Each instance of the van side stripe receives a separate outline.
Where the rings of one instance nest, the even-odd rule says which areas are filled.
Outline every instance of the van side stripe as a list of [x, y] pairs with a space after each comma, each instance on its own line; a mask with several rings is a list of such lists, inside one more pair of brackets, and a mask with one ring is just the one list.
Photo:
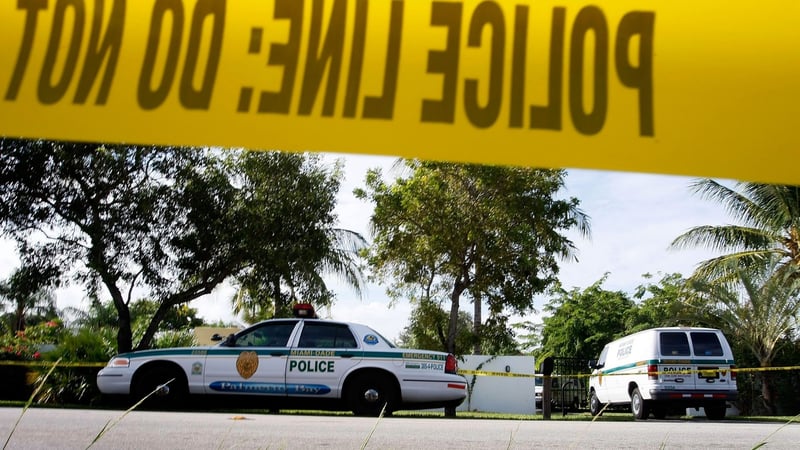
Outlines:
[[623, 365], [608, 369], [601, 369], [598, 373], [608, 374], [625, 370], [637, 367], [641, 367], [651, 365], [679, 364], [702, 365], [730, 365], [734, 364], [734, 360], [728, 360], [724, 359], [718, 360], [710, 360], [688, 359], [679, 360], [673, 359], [652, 359], [650, 360], [645, 360]]

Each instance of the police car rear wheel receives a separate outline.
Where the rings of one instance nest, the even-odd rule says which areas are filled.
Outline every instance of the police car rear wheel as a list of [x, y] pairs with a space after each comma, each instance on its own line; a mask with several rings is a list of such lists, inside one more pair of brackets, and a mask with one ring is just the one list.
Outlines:
[[348, 397], [349, 405], [353, 413], [358, 416], [371, 416], [378, 417], [383, 410], [385, 415], [390, 415], [395, 406], [397, 395], [395, 385], [384, 375], [379, 375], [363, 374], [353, 380], [348, 391]]

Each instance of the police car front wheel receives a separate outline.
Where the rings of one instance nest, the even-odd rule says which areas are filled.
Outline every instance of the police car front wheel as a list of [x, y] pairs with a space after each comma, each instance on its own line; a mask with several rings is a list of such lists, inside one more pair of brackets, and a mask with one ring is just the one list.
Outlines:
[[182, 407], [188, 395], [188, 390], [185, 378], [179, 370], [166, 366], [159, 365], [145, 368], [134, 377], [132, 391], [133, 401], [142, 402], [144, 407], [155, 409], [170, 409]]

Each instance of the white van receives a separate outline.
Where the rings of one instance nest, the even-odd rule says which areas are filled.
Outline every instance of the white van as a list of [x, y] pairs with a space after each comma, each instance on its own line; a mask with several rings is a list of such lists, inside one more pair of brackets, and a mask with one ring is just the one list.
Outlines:
[[615, 340], [604, 347], [597, 361], [591, 361], [590, 366], [593, 370], [589, 385], [589, 405], [592, 415], [598, 415], [606, 403], [612, 406], [629, 404], [635, 419], [646, 420], [651, 412], [656, 419], [661, 419], [674, 410], [702, 406], [708, 419], [717, 420], [725, 417], [727, 402], [736, 400], [738, 396], [733, 355], [727, 340], [720, 330], [708, 328], [679, 327], [649, 329]]

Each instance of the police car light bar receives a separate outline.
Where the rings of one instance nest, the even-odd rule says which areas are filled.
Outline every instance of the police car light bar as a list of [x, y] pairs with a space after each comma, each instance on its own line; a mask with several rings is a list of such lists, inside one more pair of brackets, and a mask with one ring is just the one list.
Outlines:
[[316, 313], [312, 304], [306, 303], [298, 303], [293, 306], [293, 315], [298, 318], [317, 318]]

